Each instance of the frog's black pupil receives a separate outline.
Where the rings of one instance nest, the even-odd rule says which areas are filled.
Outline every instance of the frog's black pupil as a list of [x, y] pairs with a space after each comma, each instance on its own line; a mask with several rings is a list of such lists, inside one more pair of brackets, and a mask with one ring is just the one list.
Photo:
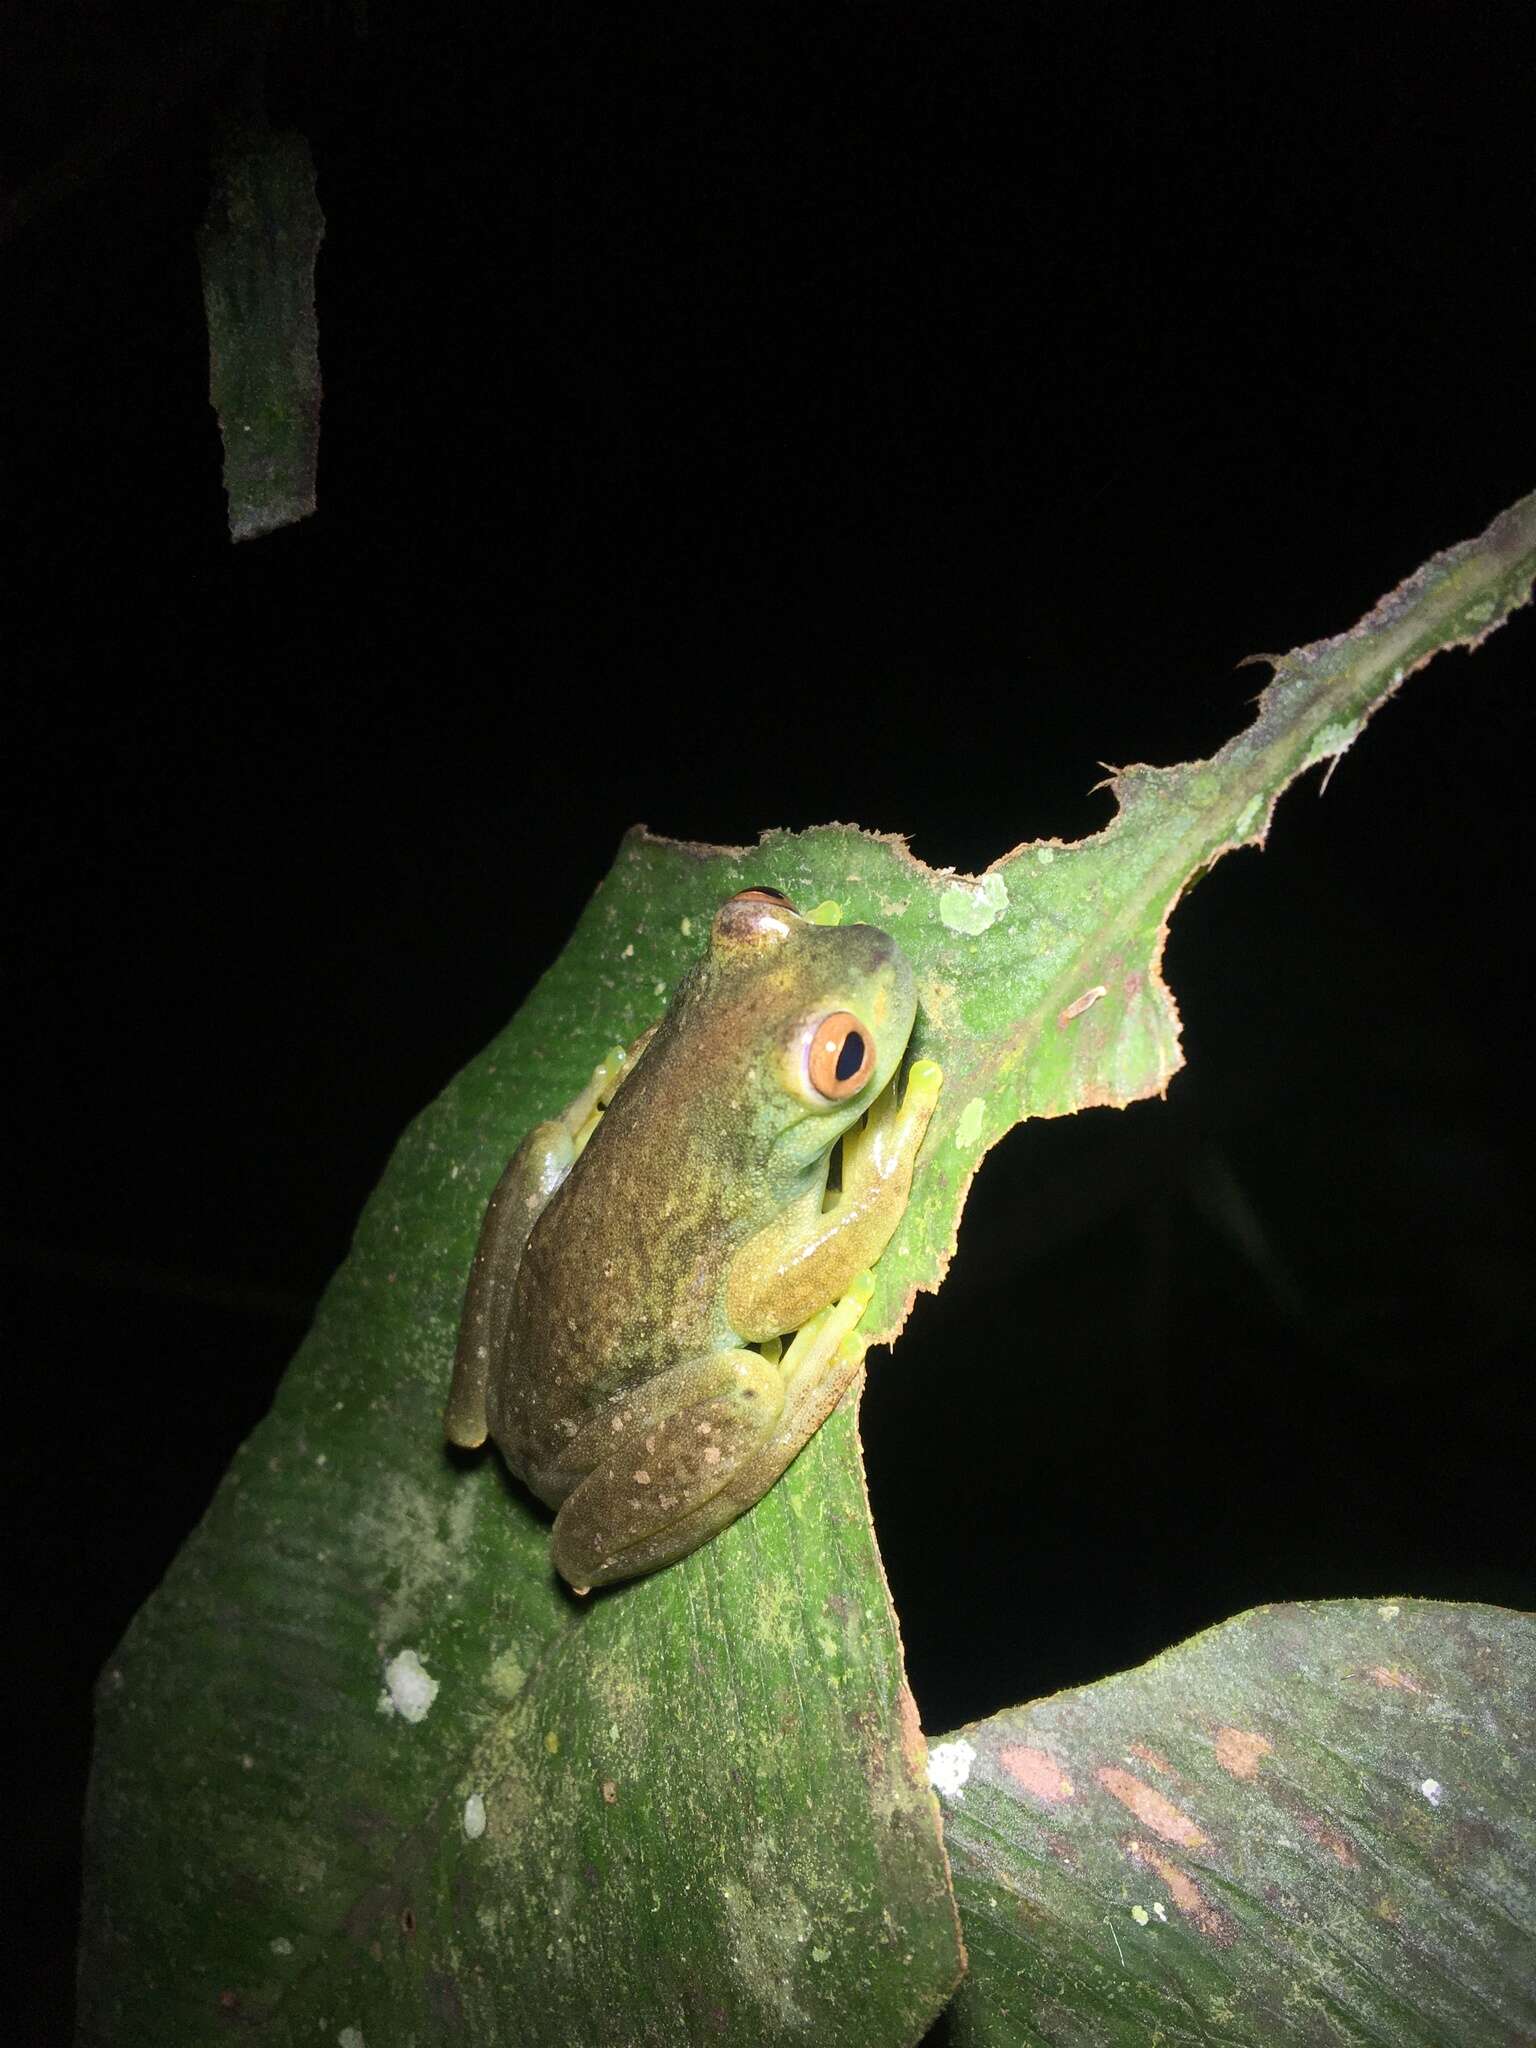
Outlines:
[[836, 1077], [839, 1082], [845, 1082], [857, 1073], [863, 1062], [865, 1054], [864, 1039], [858, 1031], [850, 1031], [845, 1038], [836, 1063]]

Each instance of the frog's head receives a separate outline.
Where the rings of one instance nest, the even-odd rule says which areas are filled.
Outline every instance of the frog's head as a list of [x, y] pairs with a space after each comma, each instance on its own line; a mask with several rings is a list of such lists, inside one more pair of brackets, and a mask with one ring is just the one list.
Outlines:
[[823, 1156], [889, 1083], [903, 1057], [917, 1011], [913, 969], [895, 939], [874, 925], [822, 925], [803, 918], [779, 892], [753, 887], [729, 899], [715, 915], [702, 980], [733, 1049], [733, 1088], [743, 1087], [758, 1154], [793, 1172]]

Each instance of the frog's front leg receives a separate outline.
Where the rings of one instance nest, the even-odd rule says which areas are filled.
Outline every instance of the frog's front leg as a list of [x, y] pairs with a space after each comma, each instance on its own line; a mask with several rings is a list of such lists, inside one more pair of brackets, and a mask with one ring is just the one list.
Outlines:
[[841, 1188], [831, 1208], [806, 1207], [748, 1241], [734, 1260], [727, 1288], [727, 1311], [736, 1334], [750, 1342], [802, 1327], [820, 1310], [846, 1293], [856, 1276], [880, 1257], [907, 1205], [915, 1159], [938, 1098], [943, 1072], [931, 1059], [914, 1062], [898, 1104], [896, 1081], [872, 1104], [864, 1126], [845, 1135]]

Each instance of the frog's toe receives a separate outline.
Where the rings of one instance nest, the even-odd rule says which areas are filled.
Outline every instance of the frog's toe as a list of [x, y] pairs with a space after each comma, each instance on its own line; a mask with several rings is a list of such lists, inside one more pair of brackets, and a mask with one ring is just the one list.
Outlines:
[[929, 1058], [923, 1058], [914, 1062], [908, 1072], [903, 1107], [907, 1109], [931, 1109], [937, 1101], [943, 1083], [943, 1070], [937, 1062]]

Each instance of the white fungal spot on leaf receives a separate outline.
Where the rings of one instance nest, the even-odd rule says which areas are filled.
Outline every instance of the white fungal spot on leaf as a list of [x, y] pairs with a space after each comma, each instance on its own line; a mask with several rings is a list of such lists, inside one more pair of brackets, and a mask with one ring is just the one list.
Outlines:
[[961, 1796], [977, 1755], [976, 1749], [967, 1741], [962, 1739], [936, 1745], [929, 1751], [928, 1768], [929, 1782], [942, 1798], [956, 1799]]
[[414, 1650], [405, 1649], [384, 1666], [384, 1686], [377, 1703], [379, 1712], [398, 1715], [411, 1723], [419, 1723], [426, 1718], [440, 1689], [440, 1683], [428, 1674]]

